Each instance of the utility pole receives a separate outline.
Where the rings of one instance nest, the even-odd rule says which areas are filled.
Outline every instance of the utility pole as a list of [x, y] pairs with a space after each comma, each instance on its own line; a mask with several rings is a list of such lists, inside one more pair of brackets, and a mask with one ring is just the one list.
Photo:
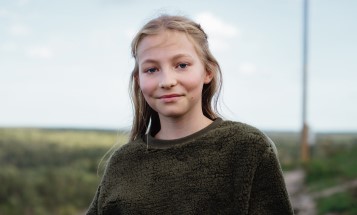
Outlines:
[[307, 163], [309, 161], [310, 155], [309, 143], [308, 142], [309, 130], [307, 120], [307, 85], [308, 79], [307, 75], [308, 69], [308, 16], [309, 10], [308, 0], [304, 0], [303, 7], [303, 59], [302, 66], [303, 72], [302, 83], [303, 87], [302, 102], [302, 121], [303, 123], [301, 135], [301, 159], [303, 163]]

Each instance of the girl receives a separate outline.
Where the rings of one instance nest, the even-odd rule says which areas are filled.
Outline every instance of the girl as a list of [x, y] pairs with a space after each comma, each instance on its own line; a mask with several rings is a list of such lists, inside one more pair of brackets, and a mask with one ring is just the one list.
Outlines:
[[[221, 71], [218, 63], [209, 50], [207, 36], [200, 25], [184, 17], [163, 15], [148, 22], [137, 34], [132, 43], [132, 54], [135, 59], [135, 66], [131, 76], [131, 94], [135, 111], [130, 141], [112, 154], [101, 182], [87, 214], [257, 214], [293, 214], [279, 163], [277, 159], [275, 146], [268, 137], [255, 128], [242, 123], [224, 120], [218, 117], [216, 106], [221, 86]], [[212, 108], [213, 101], [215, 109]]]

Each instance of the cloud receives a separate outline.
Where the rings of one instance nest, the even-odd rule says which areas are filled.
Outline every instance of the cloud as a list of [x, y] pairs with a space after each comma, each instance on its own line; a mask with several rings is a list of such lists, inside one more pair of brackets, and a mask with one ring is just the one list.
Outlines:
[[238, 35], [238, 29], [234, 26], [227, 23], [226, 23], [217, 17], [212, 14], [208, 12], [205, 12], [198, 14], [195, 19], [197, 20], [197, 22], [201, 24], [205, 31], [211, 35], [213, 35], [221, 37], [230, 38], [234, 37]]
[[26, 53], [28, 57], [36, 59], [51, 59], [53, 56], [53, 52], [51, 48], [44, 46], [38, 46], [36, 47], [32, 47], [27, 50]]
[[228, 23], [224, 21], [212, 14], [208, 12], [204, 12], [197, 15], [196, 15], [194, 19], [199, 23], [208, 35], [209, 40], [212, 48], [218, 51], [224, 51], [228, 49], [229, 49], [230, 45], [228, 40], [231, 39], [235, 38], [239, 35], [239, 31], [237, 27]]
[[254, 75], [257, 71], [256, 65], [255, 65], [251, 63], [244, 63], [240, 65], [239, 68], [239, 72], [245, 75]]
[[30, 34], [31, 33], [31, 29], [28, 27], [24, 25], [18, 24], [14, 24], [16, 25], [12, 25], [9, 30], [9, 33], [14, 36], [26, 36]]
[[131, 28], [130, 29], [126, 29], [124, 32], [124, 33], [126, 37], [127, 38], [131, 40], [133, 39], [137, 32], [135, 29]]

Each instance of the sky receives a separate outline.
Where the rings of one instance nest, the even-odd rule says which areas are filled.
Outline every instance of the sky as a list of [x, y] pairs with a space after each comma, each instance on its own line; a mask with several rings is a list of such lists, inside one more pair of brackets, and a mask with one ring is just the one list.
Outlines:
[[[178, 1], [156, 0], [65, 0], [59, 1], [37, 0], [0, 0], [0, 127], [56, 127], [122, 129], [130, 129], [132, 117], [132, 108], [128, 92], [129, 78], [134, 62], [130, 54], [130, 44], [134, 35], [147, 21], [164, 13], [187, 16], [199, 23], [208, 34], [210, 46], [214, 56], [218, 59], [223, 72], [223, 89], [220, 102], [221, 112], [225, 119], [244, 122], [264, 130], [300, 131], [302, 127], [302, 0], [219, 0], [184, 0]], [[357, 0], [310, 0], [308, 67], [308, 79], [307, 122], [312, 131], [357, 131], [357, 24]]]

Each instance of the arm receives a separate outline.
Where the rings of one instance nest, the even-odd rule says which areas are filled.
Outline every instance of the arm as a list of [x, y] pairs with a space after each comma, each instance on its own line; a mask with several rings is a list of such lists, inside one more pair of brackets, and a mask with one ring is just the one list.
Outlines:
[[280, 214], [289, 215], [293, 214], [293, 212], [289, 198], [286, 188], [280, 165], [277, 157], [274, 143], [268, 138], [268, 142], [270, 142], [270, 146], [266, 149], [260, 161], [255, 173], [254, 178], [252, 183], [251, 192], [249, 203], [249, 214], [253, 215], [276, 214]]

